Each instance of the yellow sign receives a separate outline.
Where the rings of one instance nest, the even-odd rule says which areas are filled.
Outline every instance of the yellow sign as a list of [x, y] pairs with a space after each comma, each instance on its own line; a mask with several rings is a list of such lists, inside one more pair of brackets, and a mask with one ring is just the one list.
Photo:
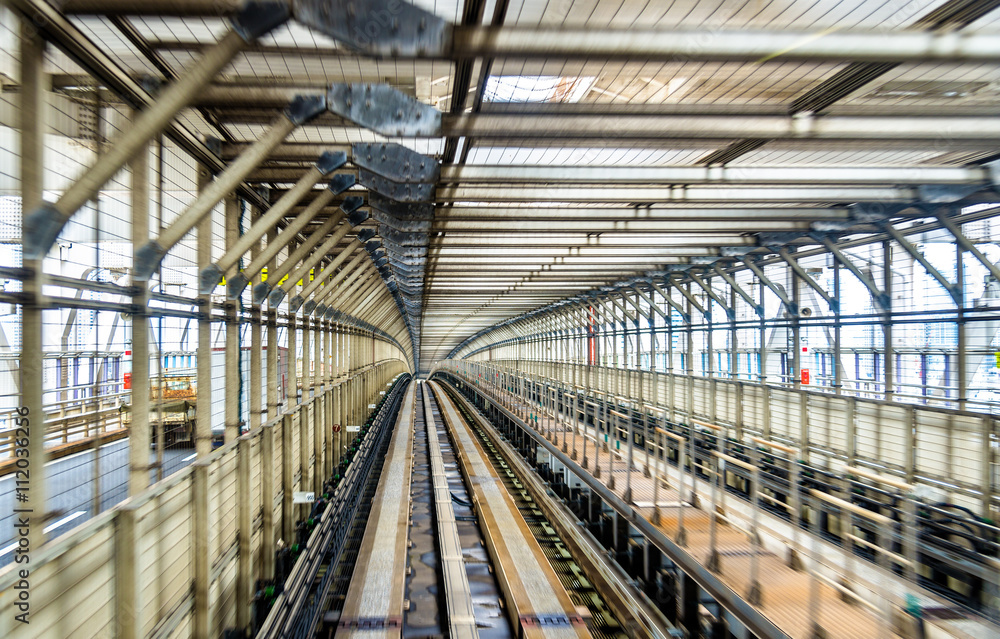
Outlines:
[[995, 354], [996, 362], [996, 367], [999, 368], [1000, 368], [1000, 352], [996, 352]]

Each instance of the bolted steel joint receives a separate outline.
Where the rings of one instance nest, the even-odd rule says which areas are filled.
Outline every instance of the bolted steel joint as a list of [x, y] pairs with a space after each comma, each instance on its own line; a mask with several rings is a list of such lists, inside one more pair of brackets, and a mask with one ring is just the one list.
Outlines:
[[203, 269], [200, 274], [199, 283], [199, 292], [202, 294], [210, 294], [220, 282], [224, 274], [222, 270], [217, 264], [213, 263]]
[[238, 299], [249, 282], [249, 278], [242, 272], [237, 272], [227, 283], [227, 299], [233, 300]]
[[262, 0], [250, 0], [244, 4], [240, 10], [230, 20], [233, 29], [242, 37], [245, 42], [251, 42], [286, 22], [291, 16], [290, 6], [288, 2]]
[[346, 153], [342, 151], [325, 151], [320, 156], [316, 163], [317, 168], [324, 176], [340, 168], [346, 163], [347, 159]]
[[284, 115], [293, 123], [297, 125], [302, 125], [320, 114], [326, 110], [326, 97], [323, 95], [296, 95], [288, 106], [284, 110]]
[[149, 242], [138, 250], [136, 253], [133, 276], [136, 281], [148, 281], [156, 271], [165, 255], [166, 251], [159, 243], [154, 240]]

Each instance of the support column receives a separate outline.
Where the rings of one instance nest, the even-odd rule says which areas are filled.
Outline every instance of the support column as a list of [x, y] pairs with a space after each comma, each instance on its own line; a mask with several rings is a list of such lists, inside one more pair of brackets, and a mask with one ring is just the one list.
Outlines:
[[[29, 543], [32, 549], [38, 549], [46, 539], [43, 530], [46, 519], [46, 452], [44, 447], [43, 366], [43, 283], [42, 260], [25, 258], [21, 264], [28, 272], [23, 282], [24, 302], [22, 306], [22, 340], [19, 364], [21, 395], [18, 426], [29, 429], [28, 448], [30, 471], [26, 506], [30, 523]], [[45, 44], [32, 24], [22, 19], [20, 60], [21, 88], [19, 112], [21, 131], [20, 141], [22, 196], [22, 212], [32, 211], [42, 203], [44, 167], [46, 95], [48, 78], [43, 69]], [[22, 222], [22, 237], [26, 236], [29, 230], [24, 214]]]
[[325, 467], [326, 438], [325, 434], [329, 427], [325, 419], [325, 411], [323, 407], [326, 400], [323, 390], [322, 378], [323, 356], [322, 348], [324, 335], [323, 328], [323, 322], [319, 319], [313, 319], [313, 339], [314, 351], [313, 364], [314, 368], [313, 383], [313, 396], [312, 411], [314, 438], [313, 447], [314, 451], [313, 482], [315, 492], [320, 493], [326, 474], [324, 473]]
[[[248, 629], [250, 625], [253, 576], [252, 536], [253, 537], [250, 488], [251, 440], [242, 437], [237, 443], [237, 493], [238, 497], [237, 512], [238, 539], [237, 570], [236, 617], [236, 627], [242, 630]], [[266, 500], [261, 501], [266, 504]]]
[[[275, 307], [269, 304], [266, 320], [267, 324], [266, 331], [267, 346], [266, 363], [267, 387], [266, 391], [267, 399], [267, 420], [272, 422], [277, 418], [279, 401], [278, 392], [278, 382], [279, 376], [278, 361], [277, 315]], [[269, 274], [274, 272], [276, 260], [272, 259], [267, 267]], [[269, 231], [267, 238], [268, 243], [273, 242], [276, 236], [276, 231]]]
[[966, 319], [964, 310], [966, 306], [966, 296], [964, 259], [965, 251], [960, 243], [956, 241], [956, 290], [958, 298], [957, 311], [957, 363], [956, 370], [957, 374], [958, 406], [959, 410], [966, 410], [968, 390], [967, 371], [968, 364], [967, 357], [967, 334]]
[[895, 366], [893, 348], [892, 313], [892, 253], [891, 242], [887, 240], [882, 243], [883, 255], [883, 290], [888, 302], [888, 308], [883, 309], [884, 357], [885, 399], [893, 402], [894, 392], [894, 386]]
[[[210, 295], [199, 294], [199, 316], [197, 331], [197, 390], [195, 448], [198, 457], [204, 457], [211, 453], [212, 445], [211, 405], [212, 389], [211, 381], [212, 373], [211, 320], [212, 312]], [[204, 216], [197, 226], [197, 265], [199, 270], [208, 266], [211, 262], [212, 228], [212, 214]], [[203, 166], [198, 167], [198, 192], [205, 190], [212, 180], [209, 170]]]
[[211, 573], [209, 503], [209, 466], [205, 460], [197, 460], [192, 466], [191, 500], [192, 508], [192, 553], [194, 604], [194, 622], [192, 632], [193, 639], [208, 639], [212, 636], [211, 632], [212, 624], [210, 600]]
[[[266, 406], [262, 406], [262, 400], [267, 401], [261, 396], [262, 384], [262, 338], [261, 313], [260, 304], [251, 306], [251, 336], [250, 359], [250, 381], [247, 396], [249, 403], [249, 429], [252, 431], [262, 426], [262, 413]], [[260, 252], [260, 242], [256, 241], [251, 248], [251, 260]], [[255, 206], [251, 213], [251, 225], [260, 216], [260, 212]], [[255, 276], [253, 283], [259, 284], [259, 276]]]
[[260, 446], [261, 466], [261, 499], [262, 521], [262, 540], [260, 550], [260, 577], [265, 580], [273, 578], [275, 566], [274, 506], [275, 485], [274, 470], [274, 433], [275, 423], [271, 422], [263, 427]]
[[294, 532], [295, 518], [293, 512], [294, 473], [292, 451], [293, 439], [292, 435], [293, 423], [293, 415], [287, 411], [283, 417], [281, 426], [282, 446], [281, 464], [282, 470], [282, 538], [287, 546], [292, 544], [294, 539]]
[[[135, 495], [148, 488], [150, 480], [149, 464], [150, 458], [150, 412], [149, 321], [147, 310], [148, 296], [148, 286], [139, 284], [131, 301], [138, 311], [131, 316], [132, 356], [131, 424], [129, 435], [130, 466], [129, 495]], [[136, 251], [149, 240], [149, 145], [144, 144], [131, 162], [131, 209], [133, 260]]]
[[[238, 300], [226, 301], [225, 316], [226, 336], [225, 359], [225, 384], [226, 388], [224, 410], [225, 423], [224, 440], [226, 444], [236, 440], [240, 433], [240, 372], [239, 368], [241, 344], [239, 330]], [[239, 240], [239, 203], [234, 193], [229, 193], [225, 199], [225, 242], [228, 250]], [[235, 267], [227, 271], [227, 277], [232, 278], [237, 272]]]

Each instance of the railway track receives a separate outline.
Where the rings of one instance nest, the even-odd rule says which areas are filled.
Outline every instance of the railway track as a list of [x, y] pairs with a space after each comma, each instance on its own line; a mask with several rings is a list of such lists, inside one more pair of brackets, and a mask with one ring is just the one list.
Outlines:
[[[314, 545], [331, 538], [325, 518], [300, 559], [258, 637], [428, 637], [503, 639], [510, 637], [623, 639], [630, 636], [669, 637], [666, 619], [636, 621], [653, 607], [623, 606], [618, 601], [631, 586], [594, 565], [604, 560], [592, 548], [588, 557], [579, 558], [582, 546], [572, 528], [551, 519], [558, 506], [534, 480], [529, 480], [489, 438], [479, 423], [435, 384], [411, 383], [400, 395], [392, 428], [378, 435], [381, 446], [365, 449], [376, 458], [367, 481], [355, 483], [359, 506], [337, 549]], [[636, 633], [636, 628], [656, 628], [651, 632]]]

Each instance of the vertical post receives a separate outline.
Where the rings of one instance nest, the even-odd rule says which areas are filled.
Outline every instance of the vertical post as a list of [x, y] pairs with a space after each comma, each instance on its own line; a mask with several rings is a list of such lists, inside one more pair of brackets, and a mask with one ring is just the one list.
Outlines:
[[[237, 569], [236, 626], [240, 629], [247, 629], [250, 625], [251, 602], [253, 581], [252, 564], [252, 538], [253, 534], [252, 525], [250, 482], [251, 448], [251, 440], [245, 437], [238, 439], [237, 448], [237, 510], [238, 540]], [[262, 504], [266, 505], [267, 501], [262, 498]]]
[[262, 337], [261, 314], [259, 306], [253, 306], [251, 310], [251, 318], [250, 375], [249, 388], [246, 395], [249, 402], [249, 430], [253, 431], [261, 427], [263, 414], [261, 390], [263, 384], [262, 377]]
[[209, 466], [206, 460], [196, 460], [192, 466], [192, 535], [194, 606], [194, 625], [192, 634], [195, 639], [208, 639], [212, 636], [211, 629], [212, 625], [210, 601], [211, 565], [209, 541], [210, 537], [209, 506]]
[[[140, 282], [132, 299], [133, 304], [137, 311], [131, 316], [132, 340], [132, 364], [131, 423], [129, 435], [130, 466], [129, 495], [135, 495], [148, 488], [150, 479], [149, 467], [150, 455], [150, 421], [149, 321], [147, 312], [148, 286]], [[149, 240], [149, 144], [144, 144], [131, 162], [132, 189], [131, 194], [133, 264], [135, 260], [135, 253]], [[158, 442], [158, 447], [162, 447], [162, 442]]]
[[964, 258], [965, 252], [960, 243], [956, 242], [956, 289], [959, 301], [957, 311], [957, 374], [958, 406], [959, 410], [966, 410], [968, 389], [967, 376], [967, 336], [965, 312], [966, 300]]
[[[211, 402], [212, 396], [212, 369], [211, 324], [212, 308], [210, 295], [199, 295], [199, 317], [197, 331], [197, 392], [195, 446], [197, 457], [204, 457], [211, 453], [212, 446]], [[199, 272], [211, 263], [212, 233], [212, 215], [208, 214], [197, 225], [197, 264]], [[198, 169], [198, 189], [201, 193], [211, 182], [212, 178], [207, 168], [200, 165]]]
[[[225, 359], [225, 384], [226, 388], [224, 410], [225, 419], [224, 441], [229, 444], [240, 436], [240, 374], [239, 365], [241, 352], [240, 331], [237, 300], [226, 301], [225, 310], [226, 342]], [[239, 221], [239, 203], [234, 193], [230, 193], [225, 198], [225, 243], [227, 250], [233, 247], [239, 239], [238, 225]], [[234, 265], [226, 275], [231, 278], [238, 271]]]
[[750, 583], [747, 595], [748, 602], [756, 606], [760, 606], [764, 603], [762, 589], [759, 579], [759, 566], [762, 549], [761, 540], [758, 528], [759, 523], [760, 497], [760, 457], [757, 445], [752, 442], [749, 446], [751, 452], [750, 459], [753, 466], [752, 475], [752, 502], [751, 549]]
[[[687, 413], [686, 418], [690, 426], [695, 415], [694, 410], [694, 349], [693, 326], [693, 316], [692, 307], [690, 299], [685, 298], [686, 306], [686, 315], [692, 320], [688, 322], [686, 329], [686, 335], [687, 339], [686, 348], [686, 364], [685, 368], [686, 380], [686, 403]], [[668, 294], [672, 294], [672, 290], [668, 287], [666, 290]]]
[[294, 475], [292, 452], [293, 439], [292, 435], [293, 421], [293, 414], [289, 411], [284, 414], [282, 422], [282, 453], [281, 457], [282, 475], [282, 538], [287, 545], [293, 543], [295, 518], [293, 512]]
[[[313, 421], [314, 407], [310, 400], [311, 382], [310, 366], [311, 358], [310, 327], [310, 320], [309, 316], [304, 316], [302, 323], [302, 374], [301, 378], [302, 390], [302, 403], [299, 411], [300, 419], [300, 490], [309, 490], [312, 485], [313, 469], [310, 458], [310, 450], [312, 446], [313, 440], [310, 436], [310, 427]], [[309, 504], [302, 504], [299, 510], [303, 518], [307, 515], [310, 508]]]
[[274, 577], [275, 564], [274, 549], [275, 545], [274, 524], [274, 503], [275, 489], [274, 466], [274, 435], [275, 421], [270, 421], [263, 428], [260, 447], [261, 470], [262, 537], [260, 562], [261, 566], [260, 574], [262, 579], [270, 579]]
[[296, 317], [292, 315], [288, 317], [287, 330], [288, 354], [288, 369], [286, 393], [286, 410], [291, 411], [295, 411], [298, 401], [298, 390], [297, 367], [298, 360], [297, 345], [297, 332]]
[[117, 628], [116, 639], [137, 639], [142, 637], [141, 608], [139, 581], [139, 567], [136, 555], [135, 507], [131, 502], [120, 506], [115, 515], [114, 559], [115, 563], [115, 620]]
[[[718, 511], [719, 506], [717, 500], [724, 498], [725, 484], [725, 461], [710, 454], [707, 459], [714, 461], [710, 470], [713, 474], [711, 481], [711, 497], [709, 506], [710, 510], [709, 553], [706, 562], [706, 567], [713, 572], [721, 572], [721, 558], [718, 552], [717, 545]], [[721, 489], [723, 496], [719, 495]], [[717, 439], [722, 436], [717, 434]]]
[[324, 334], [322, 321], [316, 318], [313, 323], [313, 340], [314, 350], [313, 365], [314, 369], [313, 382], [313, 408], [312, 413], [314, 438], [313, 443], [314, 457], [313, 484], [315, 493], [320, 493], [325, 475], [325, 434], [329, 427], [325, 419], [325, 412], [323, 408], [325, 397], [323, 393], [322, 377], [323, 359], [322, 347]]
[[892, 247], [889, 239], [882, 242], [883, 258], [883, 289], [890, 308], [883, 309], [882, 317], [884, 348], [884, 396], [887, 401], [893, 401], [894, 395], [894, 366], [892, 316], [892, 285], [893, 281], [892, 270]]
[[682, 610], [681, 619], [683, 627], [687, 630], [687, 635], [688, 639], [696, 639], [701, 636], [699, 608], [699, 588], [695, 580], [684, 572], [681, 576], [682, 596]]
[[838, 395], [841, 394], [842, 384], [841, 344], [841, 314], [840, 310], [841, 306], [840, 289], [840, 264], [839, 260], [833, 260], [833, 275], [834, 299], [838, 302], [834, 309], [834, 332], [833, 355], [833, 375], [834, 393]]
[[[278, 363], [277, 309], [268, 304], [266, 336], [267, 342], [267, 363], [266, 367], [267, 381], [267, 419], [272, 422], [276, 419], [278, 412], [278, 382], [279, 378]], [[274, 242], [277, 235], [276, 231], [269, 230], [267, 236], [268, 244]], [[267, 268], [269, 273], [274, 273], [276, 269], [276, 258], [269, 262]]]
[[[28, 273], [22, 284], [25, 298], [22, 307], [22, 340], [19, 364], [21, 398], [20, 425], [29, 429], [28, 453], [31, 464], [26, 505], [30, 524], [29, 540], [31, 548], [38, 549], [46, 539], [43, 530], [46, 518], [46, 462], [43, 396], [43, 311], [44, 305], [42, 260], [26, 259], [21, 263]], [[45, 43], [29, 20], [21, 18], [20, 63], [21, 87], [19, 112], [21, 132], [20, 138], [22, 211], [30, 212], [42, 203], [46, 122], [46, 97], [48, 77], [44, 72], [43, 63]], [[22, 218], [22, 237], [27, 237], [29, 232], [26, 213]]]

